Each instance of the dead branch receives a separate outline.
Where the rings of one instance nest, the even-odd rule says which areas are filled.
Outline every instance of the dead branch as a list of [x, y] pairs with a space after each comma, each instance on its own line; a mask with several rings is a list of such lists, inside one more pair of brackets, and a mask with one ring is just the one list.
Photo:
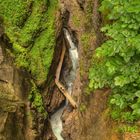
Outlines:
[[74, 108], [77, 108], [78, 107], [76, 103], [70, 95], [64, 86], [59, 82], [60, 74], [62, 67], [63, 62], [66, 50], [66, 48], [67, 47], [63, 46], [61, 55], [59, 63], [57, 68], [56, 73], [55, 83], [59, 89], [68, 100]]
[[58, 81], [56, 80], [55, 82], [57, 86], [64, 95], [75, 109], [76, 108], [78, 107], [76, 103], [72, 97], [70, 95], [63, 85]]
[[66, 50], [66, 48], [67, 47], [63, 46], [61, 55], [60, 59], [56, 72], [56, 80], [58, 80], [59, 82], [60, 74], [61, 70], [64, 58]]

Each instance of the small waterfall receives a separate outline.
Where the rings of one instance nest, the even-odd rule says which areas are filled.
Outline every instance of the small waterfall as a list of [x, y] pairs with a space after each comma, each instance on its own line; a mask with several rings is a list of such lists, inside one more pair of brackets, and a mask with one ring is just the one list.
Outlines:
[[54, 135], [56, 136], [57, 140], [64, 140], [62, 136], [61, 135], [62, 130], [63, 130], [62, 126], [62, 122], [61, 118], [64, 108], [64, 106], [62, 107], [58, 110], [57, 109], [56, 113], [54, 113], [51, 117], [50, 121]]
[[[72, 40], [72, 38], [70, 34], [67, 29], [64, 29], [64, 33], [68, 42], [70, 46], [69, 51], [69, 55], [72, 62], [72, 68], [70, 72], [68, 78], [67, 76], [65, 80], [68, 88], [67, 89], [70, 95], [71, 94], [72, 94], [73, 83], [75, 79], [76, 75], [76, 72], [78, 64], [78, 52], [77, 47]], [[65, 106], [62, 107], [55, 112], [57, 113], [54, 113], [51, 117], [50, 121], [54, 135], [56, 136], [57, 140], [64, 140], [61, 135], [62, 130], [63, 130], [61, 117]], [[68, 101], [65, 103], [68, 104]]]
[[67, 89], [70, 95], [72, 94], [73, 83], [75, 79], [76, 75], [76, 72], [78, 64], [78, 52], [77, 47], [72, 40], [71, 36], [67, 29], [64, 29], [64, 31], [66, 38], [67, 39], [70, 46], [69, 51], [69, 55], [72, 62], [72, 68], [68, 77], [67, 76], [65, 80], [68, 88], [69, 89]]

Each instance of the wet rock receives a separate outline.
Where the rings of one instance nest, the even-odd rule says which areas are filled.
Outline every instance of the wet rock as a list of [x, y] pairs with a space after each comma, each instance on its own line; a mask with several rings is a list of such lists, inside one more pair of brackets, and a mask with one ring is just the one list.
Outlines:
[[58, 88], [55, 88], [53, 92], [53, 96], [52, 96], [51, 100], [47, 109], [49, 112], [54, 112], [56, 108], [57, 109], [60, 105], [65, 99], [65, 98], [61, 92], [60, 92]]
[[75, 111], [69, 112], [69, 111], [67, 108], [64, 112], [63, 116], [62, 117], [63, 125], [63, 129], [62, 136], [63, 136], [65, 140], [75, 140], [73, 139], [77, 138], [77, 134], [79, 133], [78, 130], [78, 119], [77, 112]]
[[63, 133], [62, 133], [65, 140], [107, 140], [120, 140], [120, 136], [114, 132], [112, 131], [114, 126], [111, 120], [110, 121], [107, 115], [107, 105], [106, 107], [107, 99], [109, 94], [105, 91], [97, 91], [97, 93], [96, 93], [88, 99], [90, 104], [86, 105], [85, 111], [77, 112], [77, 110], [73, 110], [72, 112], [69, 112], [68, 109], [64, 111], [64, 113], [62, 117], [63, 119]]

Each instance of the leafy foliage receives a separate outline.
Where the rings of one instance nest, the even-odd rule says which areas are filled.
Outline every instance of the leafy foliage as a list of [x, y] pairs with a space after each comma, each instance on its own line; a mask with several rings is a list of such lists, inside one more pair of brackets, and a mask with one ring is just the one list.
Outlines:
[[112, 117], [116, 119], [122, 119], [120, 120], [131, 122], [140, 118], [140, 38], [140, 18], [139, 20], [140, 12], [140, 1], [138, 0], [102, 0], [102, 4], [99, 10], [102, 12], [109, 22], [101, 29], [109, 39], [104, 43], [103, 43], [101, 47], [97, 48], [96, 51], [93, 62], [93, 66], [90, 69], [89, 76], [90, 82], [89, 87], [92, 89], [96, 89], [100, 88], [109, 87], [112, 89], [112, 94], [110, 98], [110, 103], [112, 110]]
[[126, 132], [135, 133], [138, 131], [138, 126], [134, 125], [135, 126], [123, 125], [119, 127], [118, 130], [118, 131], [122, 133]]
[[32, 74], [38, 83], [39, 84], [40, 84], [45, 81], [47, 76], [50, 65], [52, 60], [55, 43], [55, 29], [54, 25], [55, 17], [55, 13], [57, 6], [57, 0], [51, 0], [50, 2], [47, 0], [11, 0], [0, 0], [0, 6], [2, 10], [0, 10], [0, 16], [3, 18], [4, 22], [5, 32], [9, 38], [11, 43], [13, 47], [13, 51], [15, 55], [15, 58], [17, 66], [25, 68]]

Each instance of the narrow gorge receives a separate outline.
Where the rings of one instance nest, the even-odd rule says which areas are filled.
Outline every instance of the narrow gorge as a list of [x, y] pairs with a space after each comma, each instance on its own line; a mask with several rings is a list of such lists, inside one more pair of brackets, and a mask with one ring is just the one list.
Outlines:
[[[72, 96], [73, 83], [75, 79], [77, 67], [78, 67], [78, 53], [77, 46], [74, 44], [70, 34], [67, 29], [64, 29], [64, 35], [65, 35], [69, 45], [68, 49], [70, 60], [72, 64], [71, 69], [69, 71], [68, 75], [64, 78], [66, 85], [68, 94]], [[52, 130], [54, 134], [58, 140], [63, 140], [62, 135], [61, 137], [61, 133], [63, 130], [63, 123], [61, 119], [62, 115], [63, 112], [65, 108], [69, 106], [69, 101], [66, 97], [66, 99], [63, 105], [60, 105], [60, 106], [51, 117], [50, 121], [52, 128]], [[62, 61], [63, 63], [63, 59], [64, 59], [63, 57]], [[66, 48], [66, 45], [65, 46]]]
[[140, 50], [139, 46], [140, 26], [140, 0], [45, 0], [0, 0], [0, 140], [140, 140], [140, 79]]

